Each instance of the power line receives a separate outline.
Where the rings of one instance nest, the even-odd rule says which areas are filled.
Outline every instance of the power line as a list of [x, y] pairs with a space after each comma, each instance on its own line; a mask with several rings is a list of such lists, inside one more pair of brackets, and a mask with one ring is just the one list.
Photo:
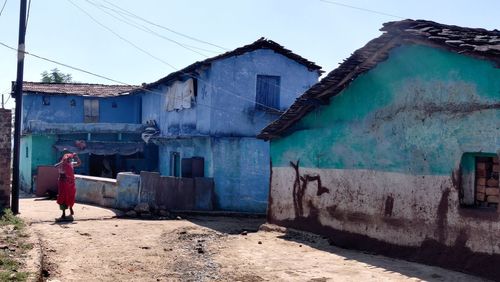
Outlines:
[[193, 46], [190, 46], [179, 42], [169, 38], [157, 33], [150, 29], [142, 25], [140, 27], [135, 24], [123, 19], [121, 19], [110, 13], [100, 8], [103, 5], [99, 5], [91, 1], [87, 0], [85, 0], [89, 3], [93, 5], [103, 12], [116, 19], [126, 24], [134, 27], [145, 32], [147, 32], [156, 36], [160, 37], [164, 39], [180, 46], [181, 47], [191, 51], [200, 55], [204, 57], [208, 57], [208, 56], [193, 49]]
[[[80, 68], [71, 66], [67, 64], [63, 63], [44, 57], [25, 51], [20, 51], [27, 55], [46, 61], [59, 65], [78, 71], [103, 79], [104, 79], [115, 83], [132, 86], [128, 84], [117, 80], [115, 80], [92, 72]], [[18, 51], [17, 49], [6, 44], [0, 41], [0, 45], [13, 50], [17, 52]]]
[[406, 19], [405, 17], [401, 17], [401, 16], [391, 14], [379, 11], [369, 9], [360, 7], [353, 6], [346, 4], [343, 3], [326, 0], [319, 0], [319, 1], [330, 4], [341, 6], [349, 8], [358, 10], [372, 13], [382, 15], [400, 19]]
[[[81, 72], [100, 78], [119, 84], [132, 87], [137, 87], [136, 89], [151, 93], [155, 95], [162, 96], [162, 94], [152, 90], [143, 87], [139, 87], [123, 82], [98, 74], [85, 70], [81, 68], [72, 66], [65, 63], [60, 62], [41, 56], [25, 51], [20, 51], [23, 53], [30, 56], [46, 61], [62, 66], [66, 67], [73, 70]], [[212, 106], [195, 101], [195, 105], [198, 105], [217, 110], [229, 113], [230, 112], [239, 114], [242, 112], [237, 111], [233, 111], [225, 109]], [[17, 52], [19, 51], [15, 48], [10, 46], [0, 41], [0, 45]], [[174, 99], [181, 100], [179, 99], [174, 97]], [[10, 94], [9, 96], [8, 100], [10, 98]]]
[[139, 50], [145, 54], [161, 62], [174, 69], [176, 69], [176, 67], [158, 57], [154, 55], [142, 48], [138, 46], [134, 43], [117, 33], [110, 28], [103, 24], [97, 20], [89, 13], [76, 4], [71, 0], [66, 0], [69, 2], [78, 9], [84, 13], [96, 23], [107, 30], [115, 35], [135, 48]]
[[[141, 30], [163, 38], [163, 39], [175, 41], [170, 38], [165, 38], [165, 36], [161, 35], [142, 24], [138, 24], [133, 20], [131, 16], [123, 12], [107, 6], [93, 2], [94, 1], [85, 0], [88, 2], [100, 9], [100, 10], [104, 12], [103, 9], [109, 10], [113, 12], [117, 15], [121, 17], [120, 21], [125, 21], [129, 22], [126, 24], [134, 25], [138, 29], [137, 25], [141, 26]], [[192, 45], [187, 44], [183, 43], [179, 43], [185, 46], [203, 51], [213, 53], [220, 53], [217, 51], [211, 50]], [[116, 18], [116, 16], [109, 14], [115, 18]]]
[[25, 34], [27, 29], [28, 25], [28, 22], [30, 14], [31, 2], [31, 0], [29, 0], [28, 5], [27, 14], [25, 26]]
[[3, 12], [7, 2], [7, 0], [5, 0], [3, 5], [0, 11], [0, 16], [1, 16]]
[[109, 1], [105, 0], [102, 0], [110, 5], [111, 5], [127, 14], [131, 17], [133, 17], [145, 22], [149, 24], [168, 31], [178, 35], [192, 40], [219, 48], [225, 51], [229, 51], [230, 50], [226, 48], [219, 45], [215, 44], [196, 38], [176, 31], [169, 28], [153, 22], [137, 15], [131, 12], [120, 7]]
[[[189, 73], [187, 73], [177, 68], [171, 64], [143, 49], [131, 41], [125, 38], [107, 26], [103, 24], [97, 20], [89, 13], [79, 6], [75, 4], [72, 0], [66, 0], [78, 9], [84, 13], [96, 23], [110, 32], [119, 38], [145, 54], [161, 62], [170, 67], [174, 70], [179, 72], [189, 77], [196, 79], [205, 83], [206, 85], [213, 86], [208, 82], [196, 77]], [[264, 108], [274, 111], [280, 112], [280, 110], [266, 105], [253, 100], [243, 96], [233, 93], [230, 91], [223, 88], [217, 88], [231, 95], [236, 97], [256, 104]]]
[[[178, 42], [170, 39], [171, 38], [166, 38], [160, 34], [141, 24], [139, 28], [135, 23], [132, 23], [123, 15], [124, 13], [112, 8], [99, 4], [96, 3], [90, 0], [84, 0], [93, 5], [105, 13], [120, 21], [132, 26], [133, 26], [138, 29], [152, 34], [167, 40], [172, 41], [177, 44], [184, 48], [186, 48], [183, 46], [187, 46], [193, 48], [199, 49], [203, 51], [214, 52], [214, 51], [201, 48], [181, 43]], [[272, 83], [274, 84], [271, 85], [279, 87], [281, 89], [286, 90], [292, 93], [299, 92], [296, 90], [292, 90], [285, 87], [279, 84]], [[107, 12], [100, 8], [101, 7], [110, 10], [114, 12], [118, 15], [122, 17], [125, 21], [108, 12]], [[195, 52], [206, 57], [209, 57], [205, 55], [197, 52]]]

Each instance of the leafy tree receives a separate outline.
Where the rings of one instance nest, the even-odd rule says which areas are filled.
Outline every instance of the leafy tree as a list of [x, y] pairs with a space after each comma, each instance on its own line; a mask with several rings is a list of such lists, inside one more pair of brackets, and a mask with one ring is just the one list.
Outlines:
[[45, 71], [41, 73], [42, 78], [40, 82], [47, 83], [70, 83], [72, 82], [72, 78], [71, 74], [65, 74], [60, 71], [56, 68], [53, 69], [49, 72]]

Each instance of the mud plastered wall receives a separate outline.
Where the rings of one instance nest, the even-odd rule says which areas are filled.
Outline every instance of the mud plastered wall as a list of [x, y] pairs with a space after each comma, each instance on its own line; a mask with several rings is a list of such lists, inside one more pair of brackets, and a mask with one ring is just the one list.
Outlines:
[[[296, 124], [289, 135], [271, 142], [272, 180], [270, 191], [269, 218], [271, 222], [331, 235], [334, 244], [357, 248], [366, 248], [412, 259], [426, 258], [425, 261], [468, 271], [484, 270], [489, 278], [496, 270], [493, 262], [500, 263], [500, 224], [498, 210], [484, 212], [460, 207], [461, 177], [460, 173], [461, 159], [465, 153], [486, 152], [496, 154], [500, 148], [500, 69], [490, 62], [425, 46], [413, 45], [399, 47], [391, 51], [389, 59], [356, 79], [349, 87], [331, 100], [329, 105], [316, 109]], [[425, 254], [424, 249], [435, 249]]]
[[0, 208], [10, 208], [11, 176], [11, 147], [12, 149], [11, 141], [12, 119], [12, 115], [11, 110], [5, 109], [0, 109]]

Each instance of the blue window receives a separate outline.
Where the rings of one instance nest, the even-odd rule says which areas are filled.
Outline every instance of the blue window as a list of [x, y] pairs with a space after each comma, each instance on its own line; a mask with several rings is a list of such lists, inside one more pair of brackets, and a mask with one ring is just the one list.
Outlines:
[[279, 110], [280, 98], [280, 76], [261, 75], [257, 75], [256, 94], [256, 101], [255, 108], [259, 110], [270, 110], [274, 109]]

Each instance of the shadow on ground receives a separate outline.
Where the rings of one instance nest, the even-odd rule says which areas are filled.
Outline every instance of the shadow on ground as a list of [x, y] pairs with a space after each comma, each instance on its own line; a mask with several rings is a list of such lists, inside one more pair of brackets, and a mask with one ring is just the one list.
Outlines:
[[[335, 254], [343, 257], [347, 260], [352, 260], [364, 263], [377, 268], [383, 269], [390, 273], [399, 273], [409, 277], [417, 278], [426, 281], [490, 281], [485, 279], [470, 275], [466, 275], [450, 270], [444, 270], [447, 275], [443, 276], [443, 269], [436, 266], [428, 265], [424, 268], [420, 263], [410, 261], [386, 257], [374, 253], [347, 249], [340, 248], [332, 245], [330, 240], [326, 237], [307, 232], [300, 231], [292, 229], [287, 229], [279, 238], [284, 240], [291, 241], [309, 246], [318, 250]], [[394, 266], [394, 261], [398, 261], [398, 266]], [[402, 266], [401, 263], [407, 264]]]

